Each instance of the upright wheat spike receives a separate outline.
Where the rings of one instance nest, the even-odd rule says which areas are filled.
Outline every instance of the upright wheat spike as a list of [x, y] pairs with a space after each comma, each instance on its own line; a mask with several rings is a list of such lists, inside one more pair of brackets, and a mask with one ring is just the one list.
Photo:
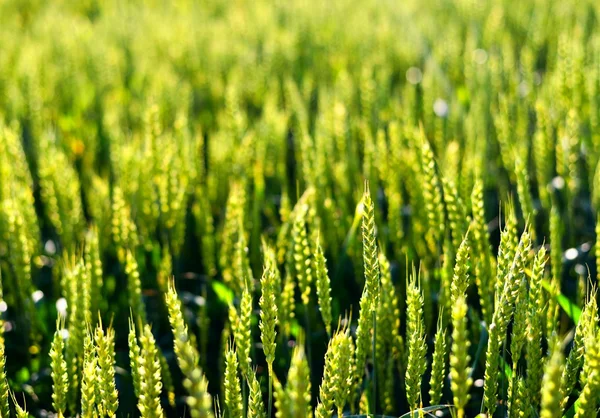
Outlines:
[[434, 348], [429, 392], [431, 405], [435, 405], [439, 404], [442, 396], [446, 371], [446, 356], [447, 352], [446, 341], [446, 332], [442, 320], [443, 316], [441, 312], [438, 317], [437, 330], [435, 336]]
[[64, 325], [64, 319], [57, 319], [56, 328], [49, 355], [51, 360], [52, 375], [53, 383], [53, 394], [52, 392], [53, 405], [59, 418], [64, 416], [66, 409], [66, 398], [69, 384], [68, 379], [67, 363], [64, 357], [64, 343], [61, 331]]
[[249, 380], [250, 395], [248, 405], [248, 409], [247, 418], [267, 418], [262, 398], [262, 393], [260, 384], [256, 377], [255, 373], [251, 373], [249, 377], [250, 381]]
[[585, 340], [585, 365], [584, 370], [586, 373], [585, 383], [578, 399], [578, 407], [574, 418], [582, 418], [592, 416], [597, 412], [600, 399], [600, 334], [597, 328], [597, 318], [594, 318], [592, 327], [589, 327]]
[[97, 358], [93, 341], [90, 331], [87, 329], [84, 344], [84, 358], [82, 371], [81, 394], [81, 418], [93, 418], [97, 415], [96, 406], [99, 400], [96, 395], [97, 363]]
[[314, 258], [315, 260], [316, 287], [317, 292], [319, 309], [328, 335], [331, 335], [332, 330], [331, 329], [332, 316], [331, 311], [331, 295], [330, 280], [328, 274], [325, 257], [319, 241], [318, 239], [315, 246], [316, 250]]
[[269, 399], [268, 410], [269, 416], [271, 415], [273, 362], [275, 358], [276, 340], [276, 332], [275, 328], [278, 322], [277, 311], [277, 295], [280, 290], [280, 284], [277, 279], [277, 265], [274, 250], [263, 245], [265, 249], [265, 265], [261, 281], [261, 297], [259, 301], [261, 309], [260, 316], [261, 318], [259, 326], [261, 333], [261, 339], [267, 363], [269, 375]]
[[421, 398], [421, 380], [426, 368], [427, 363], [426, 356], [425, 329], [423, 317], [423, 297], [419, 289], [417, 273], [413, 266], [413, 271], [408, 281], [407, 288], [407, 322], [408, 358], [405, 382], [408, 402], [412, 411], [419, 409]]
[[477, 180], [474, 186], [471, 198], [473, 218], [471, 230], [472, 230], [474, 253], [475, 277], [481, 305], [483, 316], [487, 324], [491, 323], [493, 312], [494, 294], [494, 280], [492, 268], [492, 260], [491, 247], [489, 241], [489, 236], [484, 205], [483, 186], [481, 181]]
[[234, 350], [230, 346], [226, 353], [226, 369], [224, 378], [225, 396], [225, 401], [227, 408], [229, 418], [243, 418], [244, 413], [244, 409], [238, 373], [238, 362]]
[[588, 302], [584, 307], [578, 323], [576, 326], [571, 350], [568, 355], [566, 361], [561, 377], [560, 392], [562, 398], [560, 407], [564, 410], [567, 405], [571, 393], [575, 387], [580, 370], [584, 364], [584, 360], [586, 355], [586, 340], [588, 336], [591, 323], [593, 329], [595, 322], [595, 303]]
[[311, 387], [310, 370], [302, 342], [294, 348], [290, 366], [286, 388], [287, 396], [289, 398], [290, 414], [289, 416], [293, 418], [312, 418], [311, 397]]
[[467, 320], [466, 316], [468, 308], [466, 303], [466, 299], [464, 295], [459, 295], [454, 303], [452, 314], [452, 322], [453, 326], [452, 339], [452, 345], [450, 357], [450, 365], [451, 387], [453, 394], [454, 405], [457, 407], [457, 418], [465, 418], [465, 413], [464, 409], [470, 398], [469, 392], [472, 382], [469, 365], [470, 357], [468, 354], [470, 343], [467, 331]]
[[[0, 413], [3, 418], [10, 418], [9, 393], [10, 389], [6, 377], [5, 365], [6, 365], [5, 349], [4, 332], [4, 321], [0, 320]], [[65, 388], [63, 396], [66, 396], [66, 388]], [[58, 408], [55, 406], [57, 410]], [[1, 273], [0, 276], [1, 279]]]
[[174, 349], [178, 364], [184, 376], [183, 385], [189, 395], [185, 400], [190, 410], [190, 415], [194, 418], [212, 418], [214, 415], [212, 409], [212, 398], [208, 391], [208, 383], [199, 365], [199, 355], [197, 349], [190, 340], [190, 336], [182, 314], [181, 302], [179, 300], [173, 282], [170, 281], [168, 291], [165, 297], [169, 315], [169, 320], [174, 336]]
[[[236, 352], [242, 373], [245, 377], [248, 376], [251, 371], [251, 360], [250, 355], [252, 343], [251, 326], [252, 304], [252, 296], [248, 289], [244, 289], [243, 291], [239, 310], [232, 321], [232, 326], [236, 348]], [[232, 310], [236, 311], [232, 306], [230, 309], [230, 314]]]
[[542, 383], [541, 406], [540, 418], [558, 418], [562, 416], [561, 412], [560, 403], [561, 399], [559, 390], [560, 380], [564, 359], [557, 340], [556, 339], [551, 343], [550, 356], [546, 365]]
[[[520, 286], [521, 280], [524, 280], [523, 274], [523, 260], [531, 245], [530, 237], [526, 229], [523, 234], [516, 250], [514, 258], [508, 272], [506, 279], [501, 282], [497, 281], [495, 283], [504, 283], [500, 293], [496, 298], [497, 302], [492, 321], [489, 328], [488, 344], [486, 354], [486, 362], [484, 386], [484, 401], [485, 407], [489, 415], [492, 416], [496, 408], [500, 353], [500, 348], [504, 340], [508, 325], [512, 316], [514, 305]], [[500, 271], [504, 271], [503, 267]]]
[[102, 324], [100, 321], [95, 332], [95, 339], [98, 357], [98, 383], [100, 398], [98, 402], [100, 416], [115, 417], [118, 406], [118, 392], [116, 388], [114, 363], [115, 364], [114, 340], [115, 336], [114, 329], [110, 326], [105, 333], [102, 329]]
[[546, 251], [544, 246], [542, 246], [535, 257], [529, 289], [527, 323], [528, 327], [527, 332], [526, 352], [527, 366], [527, 377], [526, 381], [529, 398], [531, 405], [535, 410], [539, 404], [540, 400], [541, 381], [543, 374], [542, 335], [544, 315], [544, 300], [542, 297], [542, 282], [544, 275], [544, 271], [546, 260]]

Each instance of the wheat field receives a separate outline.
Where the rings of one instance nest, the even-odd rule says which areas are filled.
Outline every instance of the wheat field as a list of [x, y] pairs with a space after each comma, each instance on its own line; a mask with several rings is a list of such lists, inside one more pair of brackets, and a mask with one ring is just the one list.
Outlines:
[[287, 418], [371, 417], [585, 418], [598, 416], [600, 401], [600, 332], [597, 288], [600, 260], [600, 3], [592, 0], [411, 0], [317, 1], [1, 0], [0, 9], [0, 417], [100, 417]]

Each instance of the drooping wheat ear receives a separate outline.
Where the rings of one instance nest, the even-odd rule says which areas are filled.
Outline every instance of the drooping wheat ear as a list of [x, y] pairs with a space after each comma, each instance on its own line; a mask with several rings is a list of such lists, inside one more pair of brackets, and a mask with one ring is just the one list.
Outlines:
[[417, 273], [414, 267], [408, 281], [406, 290], [407, 294], [407, 325], [408, 358], [405, 381], [408, 404], [413, 411], [418, 409], [421, 401], [421, 381], [427, 365], [426, 356], [427, 349], [425, 339], [425, 329], [423, 317], [423, 297], [420, 292]]
[[94, 225], [88, 232], [86, 236], [85, 257], [85, 264], [89, 270], [90, 278], [90, 294], [94, 296], [91, 298], [90, 311], [91, 313], [92, 325], [95, 325], [96, 317], [100, 308], [100, 303], [102, 300], [101, 294], [102, 282], [102, 265], [99, 244], [98, 230]]
[[507, 407], [511, 416], [517, 413], [518, 409], [518, 405], [515, 405], [515, 401], [518, 400], [518, 383], [519, 379], [517, 367], [524, 347], [526, 342], [528, 301], [527, 298], [527, 280], [521, 280], [515, 303], [514, 317], [512, 329], [510, 350], [512, 358], [512, 379], [509, 380]]
[[450, 365], [451, 387], [453, 394], [454, 405], [456, 406], [458, 418], [464, 418], [465, 414], [464, 409], [470, 398], [469, 392], [472, 382], [469, 365], [470, 359], [468, 353], [470, 345], [467, 328], [467, 306], [465, 294], [458, 296], [453, 304], [452, 317], [453, 332], [452, 333], [452, 344], [450, 358]]
[[578, 408], [574, 418], [582, 418], [592, 416], [596, 413], [600, 399], [600, 333], [597, 328], [597, 316], [594, 316], [593, 321], [588, 324], [587, 331], [585, 338], [585, 363], [583, 372], [585, 375], [585, 383], [578, 399]]
[[311, 383], [310, 370], [303, 345], [303, 343], [299, 343], [294, 349], [290, 366], [286, 388], [286, 393], [289, 400], [290, 416], [295, 418], [312, 417], [311, 398]]
[[487, 324], [491, 323], [493, 313], [494, 293], [494, 282], [492, 260], [492, 255], [484, 205], [483, 184], [480, 180], [476, 180], [471, 197], [472, 207], [472, 216], [473, 218], [471, 226], [473, 247], [475, 253], [473, 262], [475, 266], [475, 278], [479, 295], [483, 316]]
[[429, 392], [431, 405], [436, 405], [440, 403], [443, 392], [444, 384], [446, 373], [446, 356], [447, 352], [446, 337], [446, 330], [442, 321], [443, 316], [441, 312], [438, 317], [437, 328], [435, 336], [434, 348]]
[[249, 379], [250, 397], [249, 397], [247, 418], [267, 418], [263, 401], [262, 397], [261, 386], [254, 372], [250, 374]]
[[127, 276], [127, 283], [129, 303], [136, 322], [139, 320], [145, 323], [146, 321], [146, 314], [144, 304], [142, 297], [142, 289], [139, 270], [138, 269], [138, 264], [135, 257], [131, 251], [127, 251], [126, 256], [126, 261], [125, 272]]
[[53, 405], [59, 418], [64, 416], [66, 409], [66, 398], [69, 385], [68, 378], [67, 363], [64, 357], [64, 343], [62, 333], [62, 329], [64, 326], [64, 319], [58, 318], [56, 325], [56, 330], [53, 339], [49, 355], [51, 360], [52, 375], [53, 383], [53, 394], [52, 392]]
[[159, 418], [165, 416], [160, 401], [160, 396], [162, 389], [161, 368], [158, 356], [158, 352], [150, 326], [146, 324], [143, 328], [141, 335], [139, 336], [140, 352], [136, 362], [139, 369], [139, 385], [138, 408], [143, 418]]
[[166, 303], [169, 314], [169, 320], [174, 336], [174, 349], [178, 364], [184, 376], [183, 386], [187, 391], [189, 395], [186, 399], [186, 403], [190, 409], [190, 413], [193, 418], [213, 418], [212, 402], [212, 398], [208, 391], [208, 383], [203, 373], [198, 364], [199, 355], [197, 349], [192, 343], [182, 313], [181, 303], [178, 298], [173, 282], [170, 282], [166, 298]]
[[[590, 301], [585, 305], [575, 329], [572, 347], [566, 360], [565, 367], [561, 376], [560, 392], [561, 396], [561, 408], [564, 410], [568, 403], [570, 395], [575, 387], [579, 373], [584, 364], [584, 360], [586, 355], [586, 341], [591, 330], [593, 332], [595, 325], [595, 317], [597, 313], [595, 310], [596, 305], [595, 300], [590, 298]], [[582, 376], [587, 373], [582, 371]]]
[[547, 259], [545, 246], [541, 246], [537, 254], [533, 266], [529, 289], [528, 311], [527, 320], [528, 327], [527, 332], [526, 354], [527, 364], [527, 377], [526, 381], [528, 394], [533, 409], [537, 409], [540, 401], [540, 396], [541, 382], [543, 374], [542, 335], [544, 315], [544, 299], [542, 296], [542, 282], [544, 275], [545, 264]]
[[466, 294], [467, 289], [471, 283], [471, 279], [469, 273], [469, 261], [470, 255], [469, 234], [468, 230], [462, 241], [459, 245], [454, 266], [454, 272], [451, 287], [451, 300], [453, 304], [459, 296]]
[[299, 289], [301, 293], [302, 301], [305, 306], [309, 305], [310, 299], [312, 276], [312, 269], [311, 252], [308, 240], [306, 228], [306, 215], [309, 207], [306, 205], [298, 211], [294, 220], [292, 230], [292, 239], [293, 249], [292, 254], [294, 262], [294, 270], [296, 274]]
[[91, 332], [86, 326], [86, 333], [84, 341], [84, 355], [82, 372], [81, 391], [81, 417], [86, 418], [93, 418], [97, 415], [96, 406], [99, 400], [96, 395], [97, 364], [97, 358]]
[[238, 363], [236, 354], [231, 345], [227, 348], [226, 357], [226, 367], [224, 379], [225, 398], [225, 402], [227, 409], [229, 418], [243, 418], [244, 412], [240, 382], [238, 374]]
[[505, 226], [501, 234], [500, 245], [498, 250], [497, 267], [494, 290], [495, 294], [495, 298], [494, 302], [496, 307], [506, 281], [505, 280], [508, 274], [514, 259], [519, 239], [517, 229], [517, 220], [513, 204], [511, 200], [509, 200], [506, 206], [506, 214], [505, 218], [506, 222]]
[[265, 254], [265, 264], [261, 281], [261, 295], [259, 303], [261, 309], [260, 314], [260, 322], [259, 327], [261, 331], [261, 339], [270, 375], [272, 372], [272, 365], [275, 358], [276, 340], [276, 327], [278, 322], [277, 311], [277, 300], [276, 296], [280, 289], [278, 285], [276, 275], [277, 265], [274, 264], [275, 258], [274, 251], [270, 248], [265, 248], [266, 252], [271, 254]]
[[315, 245], [316, 250], [314, 258], [315, 262], [316, 286], [319, 309], [327, 332], [331, 337], [331, 324], [332, 320], [331, 305], [331, 293], [330, 280], [328, 274], [325, 257], [321, 246], [318, 239]]
[[560, 291], [560, 286], [562, 274], [562, 226], [563, 222], [559, 211], [556, 205], [553, 205], [550, 214], [550, 257], [551, 271], [550, 290], [547, 301], [548, 302], [546, 328], [547, 339], [553, 333], [557, 325], [558, 313], [558, 304], [555, 297]]
[[10, 418], [10, 411], [9, 400], [8, 398], [10, 389], [7, 381], [5, 368], [6, 364], [5, 348], [4, 333], [4, 321], [0, 320], [0, 413], [3, 418]]
[[542, 382], [541, 405], [540, 418], [558, 418], [562, 416], [560, 405], [561, 399], [559, 388], [560, 384], [560, 377], [563, 369], [564, 359], [560, 346], [555, 337], [550, 343], [550, 355], [548, 360], [544, 369], [544, 374]]
[[441, 210], [443, 203], [441, 189], [441, 185], [436, 168], [435, 158], [429, 142], [426, 137], [422, 127], [419, 134], [420, 142], [420, 162], [423, 179], [423, 198], [427, 215], [428, 227], [429, 229], [428, 234], [433, 238], [433, 244], [439, 243], [444, 235], [445, 229], [444, 211]]
[[114, 363], [115, 365], [115, 357], [114, 340], [115, 336], [114, 329], [110, 326], [105, 333], [102, 329], [102, 323], [100, 322], [95, 331], [95, 341], [97, 349], [99, 371], [98, 369], [98, 382], [99, 394], [98, 407], [100, 416], [115, 417], [118, 406], [118, 392], [116, 388]]
[[507, 328], [513, 313], [514, 305], [522, 280], [524, 280], [523, 265], [523, 259], [529, 251], [531, 246], [531, 239], [526, 229], [522, 235], [514, 256], [512, 264], [508, 269], [508, 274], [505, 280], [503, 280], [503, 286], [500, 293], [496, 298], [497, 301], [492, 321], [489, 328], [488, 344], [486, 354], [486, 362], [484, 386], [484, 402], [488, 415], [492, 416], [496, 408], [500, 353], [500, 348], [505, 338]]

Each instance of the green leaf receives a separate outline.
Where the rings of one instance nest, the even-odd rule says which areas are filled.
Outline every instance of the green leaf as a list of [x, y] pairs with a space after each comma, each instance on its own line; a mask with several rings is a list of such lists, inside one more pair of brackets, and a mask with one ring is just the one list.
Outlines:
[[570, 410], [567, 410], [563, 416], [563, 418], [573, 418], [578, 409], [579, 405], [579, 399], [577, 399], [569, 409]]
[[234, 292], [230, 289], [224, 284], [215, 280], [211, 280], [210, 285], [220, 301], [227, 306], [233, 303], [234, 297]]
[[508, 380], [511, 380], [512, 378], [512, 373], [513, 375], [512, 369], [508, 363], [507, 363], [503, 357], [501, 357], [500, 360], [501, 366], [503, 367], [504, 373]]
[[[572, 319], [575, 324], [577, 324], [582, 311], [581, 308], [574, 303], [564, 295], [562, 293], [558, 293], [558, 294], [554, 296], [558, 303], [568, 316]], [[548, 292], [552, 292], [552, 287], [550, 283], [546, 280], [542, 280], [542, 285]]]

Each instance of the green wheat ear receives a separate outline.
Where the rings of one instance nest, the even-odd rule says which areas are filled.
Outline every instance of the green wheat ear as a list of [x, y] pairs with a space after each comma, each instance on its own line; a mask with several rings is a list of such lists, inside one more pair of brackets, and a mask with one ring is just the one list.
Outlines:
[[443, 315], [441, 311], [438, 317], [437, 330], [435, 336], [434, 348], [430, 384], [430, 401], [431, 405], [438, 405], [440, 402], [442, 397], [446, 372], [446, 357], [447, 353], [446, 336], [446, 330], [442, 322]]
[[239, 310], [237, 312], [233, 306], [230, 307], [230, 319], [232, 323], [232, 327], [236, 349], [236, 352], [242, 373], [246, 378], [251, 372], [251, 366], [252, 360], [250, 356], [252, 344], [251, 321], [253, 303], [252, 296], [248, 289], [244, 289], [242, 295]]
[[115, 351], [114, 344], [115, 334], [114, 329], [110, 326], [104, 333], [101, 320], [96, 328], [94, 337], [97, 349], [98, 377], [98, 385], [100, 397], [98, 403], [100, 416], [114, 417], [118, 408], [118, 392], [116, 388], [115, 375]]
[[363, 207], [362, 230], [363, 254], [363, 261], [365, 281], [365, 289], [366, 295], [370, 303], [370, 312], [374, 313], [379, 300], [380, 284], [380, 272], [376, 239], [374, 205], [371, 196], [368, 182], [366, 182], [362, 203]]
[[597, 316], [596, 295], [593, 291], [586, 306], [590, 313], [587, 318], [580, 317], [580, 321], [583, 320], [587, 322], [584, 343], [585, 347], [584, 364], [581, 377], [581, 381], [583, 388], [578, 399], [578, 407], [575, 417], [580, 418], [591, 416], [597, 412], [597, 407], [599, 402], [600, 384], [600, 333], [597, 327]]
[[53, 385], [53, 392], [52, 397], [53, 401], [53, 405], [57, 413], [58, 417], [63, 417], [66, 410], [66, 399], [69, 386], [68, 377], [67, 363], [64, 357], [64, 343], [61, 331], [64, 326], [64, 319], [61, 318], [57, 319], [56, 327], [49, 355], [51, 362]]
[[411, 410], [416, 410], [419, 408], [421, 399], [421, 381], [427, 365], [426, 354], [427, 349], [425, 339], [425, 329], [423, 315], [423, 297], [420, 290], [416, 270], [413, 266], [413, 270], [408, 280], [407, 287], [407, 333], [408, 357], [405, 382], [407, 397]]
[[527, 376], [526, 383], [531, 404], [535, 408], [539, 407], [540, 398], [541, 382], [543, 374], [543, 365], [544, 361], [542, 353], [542, 343], [544, 312], [544, 299], [542, 296], [542, 281], [544, 277], [544, 271], [547, 258], [546, 254], [546, 250], [543, 245], [536, 255], [533, 266], [529, 289], [527, 323], [528, 327], [527, 332], [526, 352], [527, 366]]
[[181, 303], [178, 298], [173, 281], [169, 283], [168, 291], [165, 297], [169, 315], [169, 321], [173, 332], [174, 340], [174, 349], [177, 360], [184, 377], [183, 386], [188, 393], [186, 400], [190, 413], [193, 418], [211, 418], [214, 416], [212, 407], [213, 403], [212, 398], [208, 392], [208, 383], [199, 365], [199, 355], [197, 349], [193, 344], [183, 317]]
[[[14, 392], [10, 391], [10, 395], [13, 401], [14, 406], [17, 418], [28, 418], [31, 416], [30, 415], [27, 411], [26, 407], [25, 398], [23, 401], [24, 405], [22, 408], [20, 405], [17, 401]], [[11, 415], [5, 415], [8, 417]], [[7, 397], [8, 395], [8, 391], [7, 391]]]
[[469, 392], [472, 382], [469, 365], [470, 357], [468, 354], [470, 343], [467, 330], [467, 307], [465, 294], [457, 297], [454, 303], [452, 313], [452, 322], [453, 326], [452, 339], [452, 344], [450, 358], [450, 365], [451, 387], [453, 394], [454, 404], [457, 409], [457, 414], [458, 418], [464, 418], [465, 414], [465, 408], [470, 398]]
[[319, 239], [318, 239], [315, 246], [316, 250], [314, 258], [315, 262], [316, 286], [319, 309], [328, 335], [331, 335], [332, 330], [331, 329], [332, 316], [331, 309], [331, 286], [326, 264], [326, 260]]
[[149, 325], [144, 325], [139, 337], [139, 343], [140, 351], [136, 362], [139, 369], [139, 387], [138, 408], [143, 418], [159, 418], [165, 416], [160, 402], [160, 396], [162, 389], [162, 383], [160, 362], [158, 356], [158, 350]]
[[480, 180], [477, 180], [473, 188], [471, 199], [473, 220], [471, 225], [473, 248], [474, 251], [475, 279], [482, 309], [483, 316], [487, 324], [491, 323], [493, 312], [494, 294], [493, 258], [491, 249], [484, 205], [483, 184]]
[[[7, 381], [5, 368], [6, 362], [5, 350], [4, 329], [4, 321], [0, 320], [0, 412], [3, 418], [6, 417], [10, 417], [9, 394], [10, 389]], [[66, 394], [66, 388], [63, 393]], [[0, 278], [1, 280], [1, 273]]]
[[303, 205], [298, 211], [294, 220], [292, 227], [292, 253], [294, 270], [296, 274], [299, 289], [301, 293], [302, 302], [306, 307], [310, 303], [310, 299], [312, 278], [312, 273], [311, 250], [309, 245], [306, 227], [306, 217], [309, 209], [307, 205]]
[[238, 374], [238, 363], [236, 353], [230, 345], [226, 352], [226, 367], [224, 379], [225, 397], [225, 403], [227, 407], [227, 411], [229, 412], [228, 416], [232, 418], [243, 418], [244, 410], [240, 385], [240, 380]]
[[275, 358], [276, 341], [275, 341], [277, 333], [275, 328], [278, 322], [277, 311], [277, 295], [280, 290], [280, 286], [274, 252], [271, 248], [265, 246], [265, 263], [262, 277], [261, 278], [261, 295], [259, 303], [261, 309], [259, 326], [261, 333], [261, 340], [263, 344], [263, 348], [270, 373], [272, 373], [272, 365]]
[[550, 355], [546, 364], [542, 383], [541, 404], [540, 418], [557, 418], [562, 416], [560, 405], [561, 400], [559, 388], [560, 386], [560, 377], [564, 362], [564, 358], [559, 345], [557, 338], [550, 342]]
[[266, 418], [267, 416], [262, 398], [262, 393], [260, 384], [254, 372], [249, 375], [249, 383], [250, 395], [248, 405], [248, 409], [247, 418]]

